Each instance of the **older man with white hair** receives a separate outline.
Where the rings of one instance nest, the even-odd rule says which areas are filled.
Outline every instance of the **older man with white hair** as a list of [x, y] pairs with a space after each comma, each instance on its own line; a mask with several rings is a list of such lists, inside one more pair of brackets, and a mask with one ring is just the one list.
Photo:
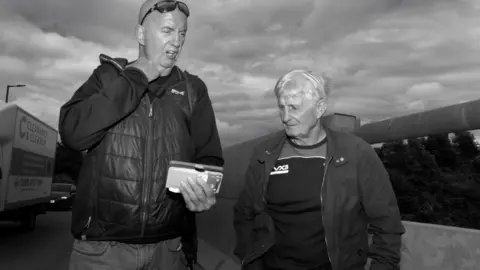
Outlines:
[[[237, 239], [235, 254], [241, 259], [243, 269], [256, 269], [321, 270], [325, 269], [342, 270], [364, 269], [369, 257], [372, 270], [385, 269], [399, 269], [401, 238], [404, 231], [396, 199], [387, 171], [371, 146], [356, 136], [332, 130], [322, 125], [321, 120], [327, 109], [327, 99], [330, 91], [329, 80], [323, 76], [316, 76], [305, 70], [293, 70], [280, 78], [274, 88], [284, 130], [278, 133], [256, 146], [247, 171], [244, 187], [234, 208], [234, 223]], [[369, 247], [368, 234], [373, 234], [373, 242]]]

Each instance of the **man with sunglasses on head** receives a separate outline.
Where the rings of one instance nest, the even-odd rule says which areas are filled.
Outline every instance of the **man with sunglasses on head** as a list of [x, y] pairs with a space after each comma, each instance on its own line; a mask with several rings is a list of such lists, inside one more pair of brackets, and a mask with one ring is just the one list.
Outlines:
[[100, 55], [100, 64], [89, 78], [60, 110], [59, 131], [63, 142], [67, 147], [80, 151], [87, 151], [77, 182], [77, 196], [73, 208], [71, 229], [75, 239], [70, 261], [70, 270], [124, 270], [144, 269], [173, 270], [188, 269], [195, 265], [197, 245], [195, 222], [195, 213], [210, 209], [215, 203], [214, 191], [202, 179], [185, 179], [179, 195], [166, 190], [165, 185], [169, 162], [173, 160], [220, 166], [224, 163], [215, 117], [206, 86], [201, 79], [178, 68], [176, 63], [184, 43], [190, 11], [185, 3], [178, 1], [146, 0], [141, 8], [135, 33], [139, 46], [139, 56], [137, 60], [129, 63], [126, 59]]

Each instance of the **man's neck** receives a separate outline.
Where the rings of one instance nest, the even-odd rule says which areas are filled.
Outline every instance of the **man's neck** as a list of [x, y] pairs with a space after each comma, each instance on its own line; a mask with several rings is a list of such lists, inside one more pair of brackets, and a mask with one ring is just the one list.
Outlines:
[[169, 76], [171, 74], [173, 67], [171, 68], [165, 69], [161, 71], [159, 76], [164, 77]]
[[[159, 76], [164, 77], [169, 76], [171, 72], [173, 68], [174, 67], [169, 67], [171, 68], [164, 68], [159, 72]], [[146, 61], [151, 63], [142, 51], [140, 51], [137, 61], [141, 60]]]
[[320, 142], [325, 139], [326, 135], [326, 134], [325, 130], [320, 126], [322, 125], [318, 125], [313, 129], [312, 129], [310, 133], [306, 137], [302, 137], [290, 138], [291, 141], [295, 144], [302, 146], [309, 146], [314, 145]]

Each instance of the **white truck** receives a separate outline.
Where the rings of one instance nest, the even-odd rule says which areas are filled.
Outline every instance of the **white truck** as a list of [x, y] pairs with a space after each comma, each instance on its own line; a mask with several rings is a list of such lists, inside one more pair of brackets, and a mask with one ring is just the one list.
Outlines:
[[9, 104], [0, 109], [0, 220], [19, 221], [24, 229], [32, 231], [35, 227], [37, 215], [46, 213], [46, 207], [50, 200], [51, 194], [51, 188], [54, 171], [55, 152], [58, 135], [56, 130], [27, 112], [15, 104]]

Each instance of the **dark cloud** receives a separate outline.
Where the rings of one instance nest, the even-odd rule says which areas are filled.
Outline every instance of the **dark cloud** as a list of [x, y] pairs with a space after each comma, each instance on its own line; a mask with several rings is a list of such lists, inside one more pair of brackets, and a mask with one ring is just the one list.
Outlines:
[[[189, 32], [180, 65], [205, 80], [216, 114], [224, 145], [233, 144], [280, 128], [275, 98], [271, 90], [277, 78], [288, 70], [299, 67], [326, 72], [334, 79], [330, 110], [354, 114], [366, 119], [378, 119], [478, 98], [476, 87], [480, 70], [480, 27], [480, 11], [464, 0], [318, 0], [243, 0], [208, 0], [196, 1], [190, 0], [192, 15], [189, 19]], [[0, 3], [0, 26], [3, 30], [0, 40], [0, 80], [9, 83], [26, 83], [28, 87], [14, 91], [20, 103], [52, 123], [57, 121], [58, 108], [82, 83], [98, 64], [98, 54], [102, 53], [134, 59], [137, 55], [133, 32], [141, 0], [81, 0], [5, 0]]]
[[[308, 1], [304, 0], [296, 1], [270, 1], [262, 1], [250, 2], [231, 11], [197, 18], [203, 25], [195, 30], [201, 30], [196, 35], [206, 36], [206, 40], [216, 40], [208, 45], [212, 50], [197, 53], [206, 61], [226, 65], [235, 70], [244, 70], [247, 66], [259, 63], [250, 71], [258, 74], [271, 75], [283, 71], [283, 67], [266, 64], [262, 65], [261, 62], [271, 62], [271, 57], [277, 57], [287, 54], [312, 50], [316, 50], [333, 42], [337, 39], [364, 27], [386, 12], [395, 8], [402, 1], [396, 0], [357, 0], [354, 5], [350, 0], [324, 1]], [[306, 40], [306, 43], [294, 43], [293, 40]], [[285, 44], [286, 39], [291, 44]]]
[[126, 1], [114, 0], [108, 1], [86, 0], [23, 0], [19, 1], [15, 0], [3, 0], [1, 7], [8, 11], [19, 15], [46, 32], [55, 32], [65, 37], [74, 36], [82, 40], [95, 42], [110, 46], [114, 46], [121, 42], [125, 42], [132, 39], [133, 35], [133, 27], [135, 26], [138, 9], [141, 5], [141, 1]]
[[[353, 6], [348, 0], [328, 1], [301, 0], [297, 1], [277, 0], [265, 0], [246, 3], [225, 2], [216, 9], [208, 9], [209, 0], [203, 8], [196, 2], [190, 1], [192, 13], [186, 53], [212, 63], [217, 63], [229, 66], [237, 71], [244, 70], [245, 66], [260, 61], [269, 62], [268, 54], [280, 55], [302, 50], [304, 46], [280, 46], [279, 38], [308, 39], [308, 43], [315, 48], [320, 44], [324, 44], [357, 29], [372, 20], [372, 16], [380, 14], [386, 10], [395, 6], [398, 0], [357, 0]], [[140, 1], [106, 1], [84, 0], [80, 1], [68, 0], [26, 0], [20, 1], [8, 0], [2, 6], [26, 19], [46, 32], [55, 32], [65, 37], [73, 36], [81, 40], [94, 42], [109, 46], [116, 46], [120, 44], [134, 46], [133, 31]], [[271, 65], [259, 65], [253, 72], [269, 75], [276, 72], [276, 67]], [[276, 31], [268, 31], [274, 24], [281, 27]]]
[[311, 13], [304, 19], [301, 30], [302, 30], [301, 36], [306, 37], [315, 36], [315, 38], [309, 40], [308, 44], [315, 49], [326, 44], [337, 40], [347, 34], [352, 33], [364, 28], [373, 21], [378, 19], [392, 11], [401, 4], [403, 0], [359, 0], [355, 1], [343, 0], [335, 1], [316, 1]]

